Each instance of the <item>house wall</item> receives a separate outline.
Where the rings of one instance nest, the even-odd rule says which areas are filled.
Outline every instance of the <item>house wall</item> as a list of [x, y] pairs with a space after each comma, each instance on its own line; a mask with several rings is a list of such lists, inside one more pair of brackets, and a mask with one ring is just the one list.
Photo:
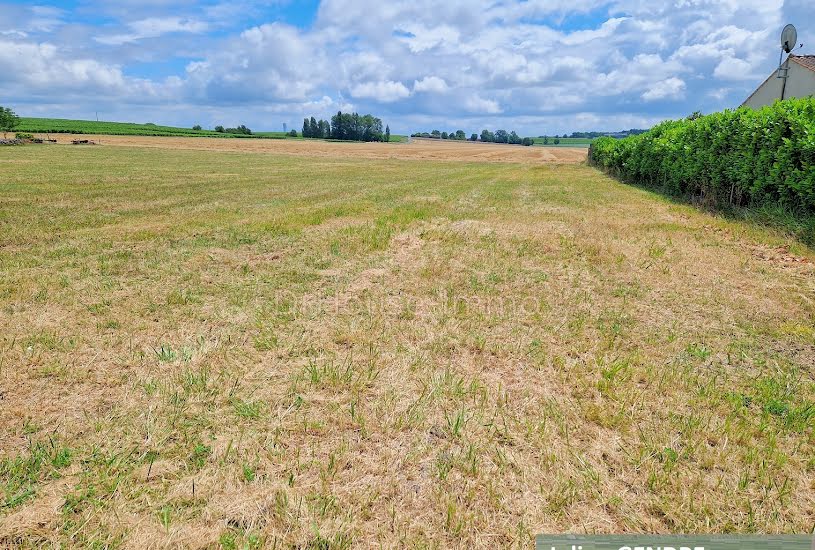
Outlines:
[[[795, 62], [786, 61], [789, 67], [787, 82], [784, 94], [785, 99], [815, 95], [815, 72], [803, 67]], [[772, 104], [781, 97], [783, 79], [776, 78], [776, 71], [742, 104], [755, 109]]]
[[788, 81], [785, 92], [785, 98], [800, 97], [805, 97], [815, 95], [815, 71], [810, 70], [796, 63], [791, 63], [790, 73], [791, 77]]

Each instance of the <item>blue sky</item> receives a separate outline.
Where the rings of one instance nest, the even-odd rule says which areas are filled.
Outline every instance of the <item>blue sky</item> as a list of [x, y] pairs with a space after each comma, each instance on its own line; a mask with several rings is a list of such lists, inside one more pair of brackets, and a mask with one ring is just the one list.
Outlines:
[[259, 131], [301, 126], [303, 116], [326, 117], [340, 109], [372, 113], [382, 117], [396, 133], [435, 129], [477, 132], [483, 128], [516, 130], [525, 135], [646, 127], [662, 119], [735, 107], [772, 71], [778, 59], [778, 35], [785, 22], [796, 22], [805, 52], [815, 53], [815, 33], [807, 26], [812, 13], [803, 0], [448, 0], [444, 2], [424, 0], [302, 0], [156, 0], [0, 2], [0, 104], [9, 105], [22, 115], [93, 118], [181, 125], [245, 124]]

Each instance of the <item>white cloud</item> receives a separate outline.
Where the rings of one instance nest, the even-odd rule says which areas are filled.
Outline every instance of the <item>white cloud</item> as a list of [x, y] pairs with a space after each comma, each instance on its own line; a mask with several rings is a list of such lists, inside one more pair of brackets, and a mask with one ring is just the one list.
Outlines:
[[756, 76], [753, 73], [753, 69], [750, 63], [744, 60], [733, 57], [729, 57], [721, 61], [716, 67], [713, 73], [714, 77], [726, 80], [755, 80]]
[[629, 18], [611, 18], [603, 23], [598, 29], [577, 31], [566, 35], [563, 39], [564, 44], [570, 46], [577, 46], [594, 40], [607, 38], [613, 35], [623, 22]]
[[187, 20], [177, 17], [153, 17], [136, 21], [130, 24], [131, 29], [144, 36], [158, 36], [172, 32], [181, 32], [200, 33], [208, 30], [208, 25], [205, 21]]
[[481, 114], [499, 114], [503, 112], [498, 102], [491, 99], [484, 99], [477, 95], [472, 95], [464, 100], [464, 107], [472, 113]]
[[405, 85], [400, 82], [390, 81], [379, 81], [377, 82], [368, 82], [353, 85], [350, 89], [351, 95], [356, 98], [372, 99], [384, 103], [388, 103], [400, 100], [411, 96], [410, 91]]
[[114, 66], [108, 66], [91, 59], [73, 59], [63, 56], [57, 46], [47, 43], [36, 44], [0, 41], [0, 72], [7, 75], [13, 75], [15, 83], [32, 92], [53, 90], [53, 86], [58, 85], [60, 90], [82, 89], [95, 90], [99, 92], [122, 92], [125, 86], [125, 80], [120, 69]]
[[326, 79], [336, 67], [327, 61], [328, 54], [322, 47], [321, 37], [303, 33], [294, 27], [280, 23], [274, 23], [253, 27], [230, 39], [208, 54], [205, 61], [187, 65], [187, 91], [200, 102], [216, 103], [266, 104], [277, 100], [284, 103], [310, 101], [315, 95], [322, 96], [326, 92], [320, 88], [331, 85]]
[[130, 32], [121, 34], [103, 35], [94, 37], [95, 41], [108, 45], [120, 45], [131, 42], [135, 42], [147, 38], [156, 38], [166, 34], [179, 32], [186, 33], [202, 33], [208, 30], [209, 26], [206, 22], [193, 20], [189, 20], [178, 17], [150, 17], [129, 23]]
[[709, 91], [708, 94], [716, 100], [723, 100], [730, 93], [730, 89], [726, 88], [720, 88]]
[[659, 81], [650, 86], [647, 91], [642, 94], [642, 99], [646, 101], [653, 101], [663, 99], [674, 99], [682, 97], [686, 87], [685, 82], [678, 78], [673, 77]]
[[3, 31], [0, 31], [0, 36], [7, 36], [5, 37], [24, 39], [28, 37], [28, 33], [23, 31], [15, 30], [7, 30]]
[[419, 81], [414, 81], [414, 92], [420, 92], [441, 93], [446, 92], [449, 88], [445, 80], [435, 76], [428, 76]]

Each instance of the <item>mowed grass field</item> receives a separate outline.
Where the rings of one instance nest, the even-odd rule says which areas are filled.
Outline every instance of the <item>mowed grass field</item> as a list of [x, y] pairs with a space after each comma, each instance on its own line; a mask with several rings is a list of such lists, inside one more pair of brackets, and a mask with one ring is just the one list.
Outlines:
[[157, 148], [55, 146], [0, 149], [0, 546], [316, 548], [383, 547], [530, 547], [537, 532], [810, 532], [815, 524], [815, 279], [811, 250], [759, 227], [724, 220], [615, 181], [582, 164], [458, 162], [356, 158], [351, 154], [317, 157]]

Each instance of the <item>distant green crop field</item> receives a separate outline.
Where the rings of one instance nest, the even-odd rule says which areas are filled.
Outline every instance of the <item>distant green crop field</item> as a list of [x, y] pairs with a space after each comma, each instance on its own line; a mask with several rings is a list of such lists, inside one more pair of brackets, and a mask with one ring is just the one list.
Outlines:
[[[587, 147], [592, 143], [593, 139], [589, 138], [557, 138], [561, 142], [555, 145], [553, 137], [549, 137], [547, 146], [585, 146]], [[544, 145], [544, 138], [537, 137], [533, 139], [535, 145]]]
[[253, 136], [276, 139], [296, 139], [281, 131], [271, 131], [269, 132], [253, 132]]
[[271, 132], [254, 135], [218, 133], [212, 130], [193, 130], [189, 128], [183, 128], [157, 125], [149, 123], [145, 124], [114, 122], [41, 118], [21, 117], [19, 126], [15, 129], [21, 132], [119, 135], [164, 136], [187, 137], [220, 137], [281, 139], [285, 137], [282, 132]]

